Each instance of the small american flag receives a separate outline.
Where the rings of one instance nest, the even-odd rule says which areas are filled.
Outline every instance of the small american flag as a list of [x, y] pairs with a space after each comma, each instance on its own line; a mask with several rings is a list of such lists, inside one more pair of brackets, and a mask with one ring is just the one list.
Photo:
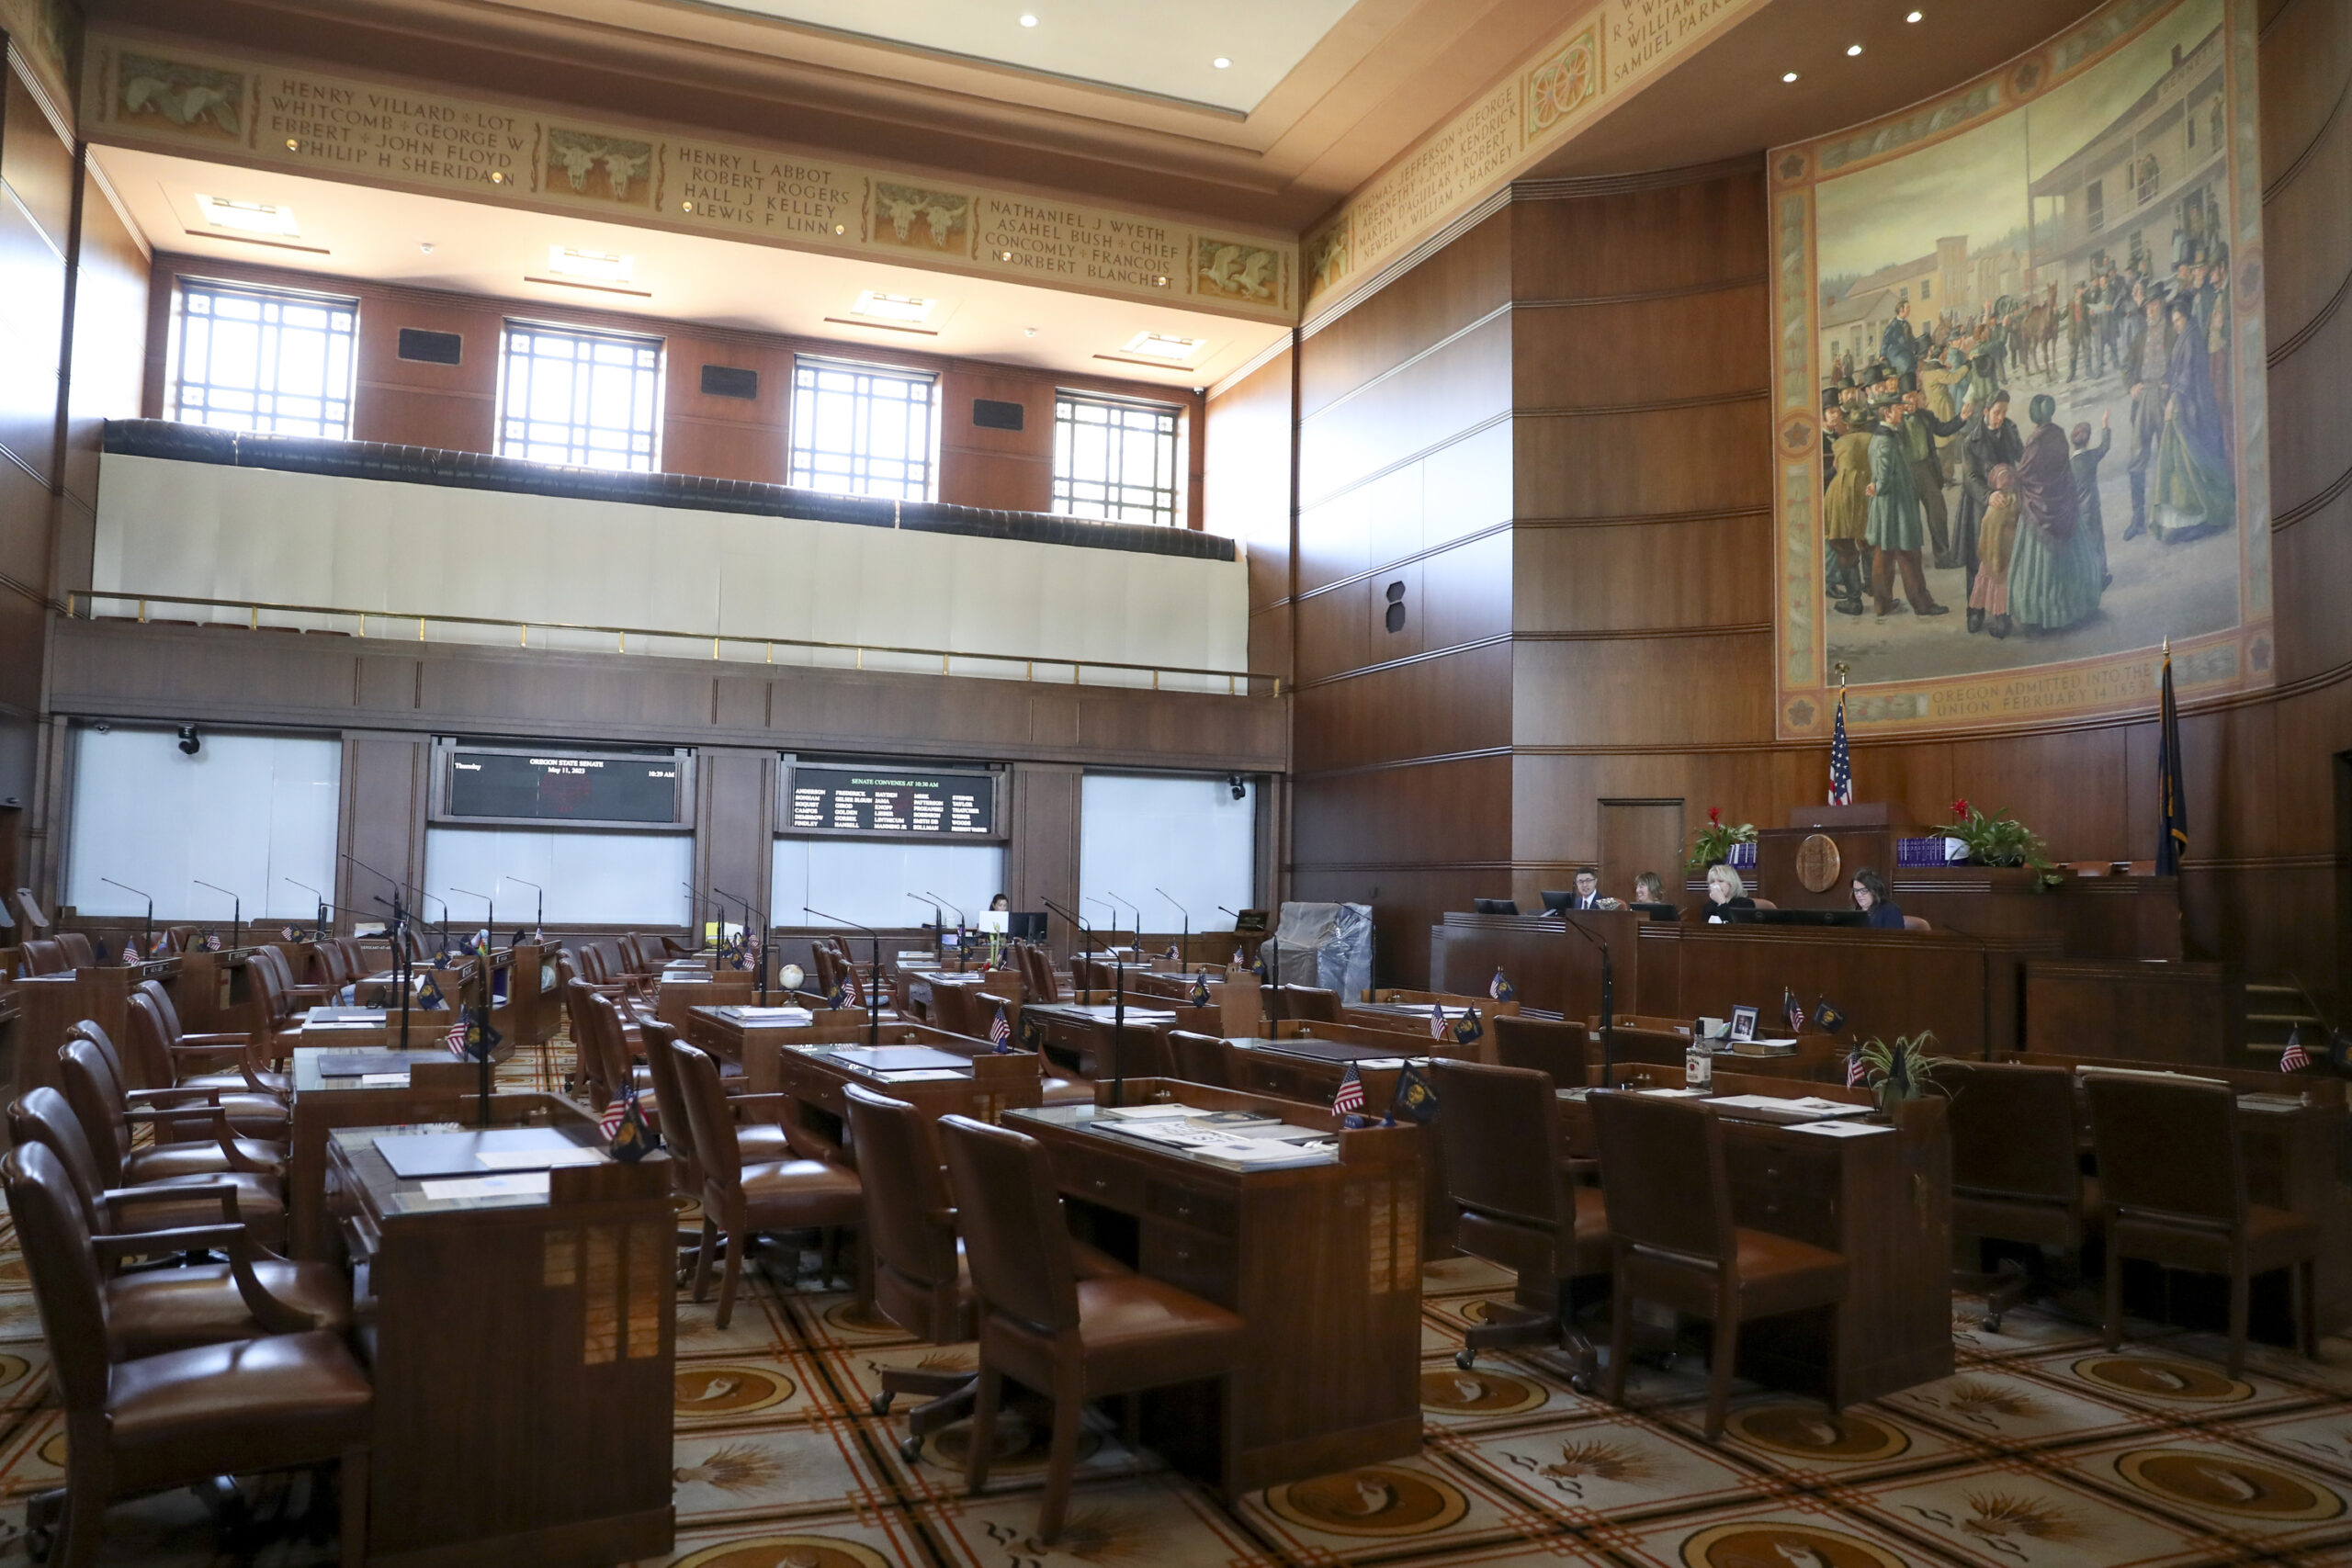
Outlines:
[[445, 1043], [453, 1055], [462, 1060], [467, 1055], [468, 1021], [461, 1010], [445, 1037]]
[[1430, 1032], [1432, 1038], [1442, 1040], [1448, 1035], [1448, 1025], [1445, 1012], [1442, 1004], [1433, 1003], [1430, 1025]]
[[600, 1130], [608, 1142], [616, 1136], [628, 1114], [629, 1106], [628, 1096], [616, 1096], [604, 1110], [599, 1118]]
[[1333, 1111], [1343, 1114], [1362, 1112], [1365, 1101], [1363, 1087], [1357, 1066], [1351, 1062], [1345, 1069], [1332, 1104]]
[[1862, 1055], [1859, 1050], [1849, 1052], [1847, 1066], [1847, 1088], [1866, 1087], [1867, 1070]]
[[1249, 965], [1243, 951], [1240, 947], [1237, 946], [1232, 958], [1230, 967], [1238, 969], [1244, 968]]
[[289, 924], [281, 928], [281, 938], [288, 942], [294, 942], [299, 940], [296, 929]]
[[2308, 1067], [2312, 1060], [2302, 1039], [2301, 1027], [2299, 1026], [2290, 1031], [2290, 1038], [2280, 1062], [2279, 1070], [2283, 1072], [2295, 1072]]
[[993, 1051], [998, 1054], [1010, 1054], [1012, 1050], [1011, 1040], [1012, 1032], [1006, 1010], [1001, 1004], [995, 1010], [994, 1017], [987, 1034]]
[[1790, 988], [1784, 987], [1784, 1014], [1788, 1026], [1792, 1032], [1801, 1031], [1805, 1021], [1806, 1014]]
[[1830, 783], [1826, 803], [1838, 806], [1850, 806], [1853, 802], [1852, 775], [1846, 722], [1846, 696], [1841, 685], [1835, 718], [1830, 761]]

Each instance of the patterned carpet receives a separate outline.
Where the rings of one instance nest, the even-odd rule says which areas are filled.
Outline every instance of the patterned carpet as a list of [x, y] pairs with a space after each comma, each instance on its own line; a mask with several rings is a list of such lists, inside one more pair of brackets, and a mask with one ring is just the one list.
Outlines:
[[[962, 1494], [963, 1427], [938, 1434], [910, 1463], [897, 1452], [905, 1424], [867, 1413], [883, 1366], [969, 1364], [969, 1348], [922, 1347], [819, 1284], [815, 1252], [787, 1289], [783, 1252], [762, 1258], [725, 1333], [708, 1305], [679, 1305], [675, 1487], [681, 1568], [1320, 1568], [1589, 1562], [1664, 1568], [1892, 1568], [1898, 1563], [2077, 1568], [2235, 1563], [2352, 1564], [2352, 1345], [2331, 1340], [2320, 1363], [2257, 1348], [2243, 1381], [2225, 1377], [2212, 1339], [2149, 1330], [2113, 1356], [2079, 1325], [2025, 1310], [1988, 1335], [1965, 1300], [1955, 1299], [1956, 1376], [1831, 1418], [1818, 1404], [1744, 1389], [1721, 1443], [1698, 1436], [1705, 1371], [1695, 1357], [1633, 1373], [1628, 1411], [1577, 1395], [1537, 1357], [1487, 1356], [1468, 1374], [1452, 1364], [1461, 1326], [1504, 1281], [1464, 1258], [1433, 1264], [1424, 1276], [1424, 1450], [1414, 1458], [1248, 1495], [1233, 1508], [1120, 1443], [1111, 1424], [1089, 1429], [1067, 1535], [1050, 1551], [1034, 1541], [1043, 1436], [1008, 1428], [988, 1495]], [[244, 1509], [224, 1529], [185, 1491], [110, 1512], [107, 1562], [301, 1564], [332, 1560], [331, 1510], [300, 1476], [246, 1483]], [[38, 1319], [10, 1235], [0, 1238], [0, 1558], [22, 1557], [23, 1496], [57, 1482], [62, 1418], [51, 1404]]]

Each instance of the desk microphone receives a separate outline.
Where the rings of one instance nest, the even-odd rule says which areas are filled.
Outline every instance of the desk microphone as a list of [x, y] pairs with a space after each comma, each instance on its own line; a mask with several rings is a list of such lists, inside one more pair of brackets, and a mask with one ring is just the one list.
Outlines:
[[1180, 950], [1180, 958], [1182, 964], [1188, 969], [1192, 962], [1190, 955], [1189, 911], [1163, 890], [1155, 886], [1154, 890], [1159, 896], [1178, 908], [1182, 919], [1182, 944]]
[[537, 897], [537, 906], [535, 911], [534, 936], [544, 942], [544, 889], [538, 885], [528, 880], [503, 874], [502, 880], [514, 880], [526, 886], [533, 888]]
[[149, 956], [153, 957], [153, 899], [150, 895], [108, 877], [100, 876], [99, 880], [146, 899], [146, 913], [144, 918], [141, 951]]
[[193, 884], [232, 897], [232, 929], [230, 948], [233, 949], [239, 945], [237, 941], [241, 925], [241, 896], [232, 890], [198, 879], [190, 878]]
[[958, 914], [958, 973], [964, 972], [967, 966], [966, 960], [969, 946], [967, 940], [967, 916], [962, 908], [934, 892], [928, 891], [922, 897], [938, 903], [943, 903]]
[[[1114, 1032], [1112, 1042], [1113, 1104], [1124, 1104], [1124, 957], [1115, 948], [1113, 952], [1114, 963]], [[1061, 914], [1066, 920], [1079, 927], [1086, 936], [1090, 959], [1092, 948], [1093, 934], [1074, 913], [1048, 899], [1043, 901], [1049, 911]]]
[[882, 973], [879, 932], [861, 923], [803, 905], [804, 913], [864, 931], [871, 938], [872, 971], [866, 987], [869, 1015], [869, 1046], [878, 1048], [878, 985]]

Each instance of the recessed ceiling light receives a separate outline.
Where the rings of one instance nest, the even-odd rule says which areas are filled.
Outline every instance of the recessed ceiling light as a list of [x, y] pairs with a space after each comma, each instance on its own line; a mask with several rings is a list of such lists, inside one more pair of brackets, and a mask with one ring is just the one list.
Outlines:
[[290, 209], [267, 204], [223, 199], [199, 194], [195, 197], [208, 225], [252, 233], [299, 236], [299, 229]]
[[1038, 329], [1034, 326], [1024, 327], [1024, 337], [1035, 338], [1037, 334]]
[[421, 254], [431, 254], [435, 247], [433, 242], [426, 241], [418, 243]]
[[1035, 28], [1038, 24], [1038, 18], [1033, 14], [1023, 14], [1019, 18], [1019, 24], [1024, 28]]
[[1212, 62], [1215, 69], [1222, 70], [1229, 68], [1232, 62], [1228, 57], [1216, 57]]
[[1793, 71], [1783, 73], [1781, 79], [1784, 84], [1792, 84], [1799, 80], [1799, 73]]
[[549, 246], [548, 271], [560, 276], [608, 283], [630, 282], [633, 273], [633, 256], [558, 246]]
[[923, 322], [935, 308], [937, 300], [867, 290], [862, 291], [852, 310], [852, 314], [876, 320], [914, 323]]
[[1863, 51], [1863, 46], [1858, 42], [1848, 46], [1846, 52], [1849, 57], [1860, 56]]
[[1923, 11], [1914, 10], [1907, 14], [1905, 18], [1906, 22], [1915, 24], [1920, 22], [1923, 18]]
[[1124, 345], [1123, 353], [1177, 362], [1188, 360], [1203, 347], [1204, 341], [1148, 331], [1137, 333]]

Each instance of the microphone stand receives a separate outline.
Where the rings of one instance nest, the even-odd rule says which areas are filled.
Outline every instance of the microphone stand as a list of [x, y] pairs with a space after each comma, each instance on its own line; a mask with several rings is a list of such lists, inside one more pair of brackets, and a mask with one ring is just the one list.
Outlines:
[[1602, 1057], [1600, 1088], [1613, 1088], [1613, 969], [1610, 943], [1563, 911], [1562, 916], [1565, 923], [1599, 947], [1601, 958], [1601, 986], [1600, 1020]]
[[1190, 953], [1189, 911], [1161, 889], [1155, 886], [1154, 891], [1164, 899], [1178, 908], [1182, 919], [1182, 935], [1180, 960], [1181, 966], [1189, 970], [1192, 962]]
[[1143, 960], [1141, 922], [1139, 907], [1121, 896], [1110, 895], [1110, 897], [1119, 903], [1126, 904], [1134, 918], [1134, 943], [1138, 953], [1139, 961]]
[[505, 878], [517, 881], [520, 885], [533, 888], [537, 897], [533, 936], [543, 944], [544, 911], [544, 890], [539, 885], [522, 878], [510, 876]]
[[388, 901], [378, 896], [378, 903], [387, 903], [391, 911], [391, 931], [394, 963], [393, 969], [394, 984], [401, 996], [401, 1050], [404, 1053], [410, 1049], [410, 1017], [413, 976], [405, 924], [410, 912], [402, 903], [401, 885], [394, 883], [394, 896]]
[[146, 899], [146, 911], [143, 921], [142, 935], [142, 953], [149, 958], [153, 958], [153, 901], [152, 896], [110, 878], [101, 876], [101, 881]]
[[966, 960], [968, 948], [967, 929], [967, 921], [966, 912], [936, 893], [927, 891], [922, 897], [955, 909], [958, 916], [958, 973], [964, 973], [967, 967]]
[[[1114, 1025], [1111, 1053], [1114, 1104], [1124, 1104], [1124, 959], [1114, 949]], [[1077, 915], [1049, 899], [1042, 900], [1048, 910], [1059, 914], [1069, 922], [1079, 927], [1088, 943], [1087, 950], [1091, 960], [1092, 932]]]
[[878, 991], [876, 987], [881, 974], [879, 932], [863, 924], [804, 906], [804, 912], [838, 924], [848, 926], [865, 932], [871, 938], [872, 969], [866, 987], [869, 1016], [869, 1046], [878, 1048]]
[[904, 896], [912, 901], [924, 903], [931, 908], [933, 918], [930, 925], [933, 937], [933, 956], [936, 961], [942, 954], [942, 935], [944, 931], [944, 916], [938, 904], [932, 901], [930, 896], [908, 892]]
[[201, 880], [190, 878], [194, 884], [232, 897], [232, 930], [230, 949], [237, 948], [241, 924], [241, 897], [231, 890]]
[[311, 893], [317, 902], [316, 936], [323, 941], [329, 920], [330, 902], [322, 892], [288, 876], [281, 878], [302, 890]]
[[[478, 1006], [481, 1044], [479, 1065], [481, 1107], [481, 1126], [491, 1126], [492, 1082], [489, 1037], [492, 1005], [492, 961], [488, 943], [477, 956]], [[452, 887], [465, 896], [485, 897], [486, 922], [494, 942], [494, 904], [489, 896], [469, 890]], [[448, 906], [444, 898], [445, 930]]]

